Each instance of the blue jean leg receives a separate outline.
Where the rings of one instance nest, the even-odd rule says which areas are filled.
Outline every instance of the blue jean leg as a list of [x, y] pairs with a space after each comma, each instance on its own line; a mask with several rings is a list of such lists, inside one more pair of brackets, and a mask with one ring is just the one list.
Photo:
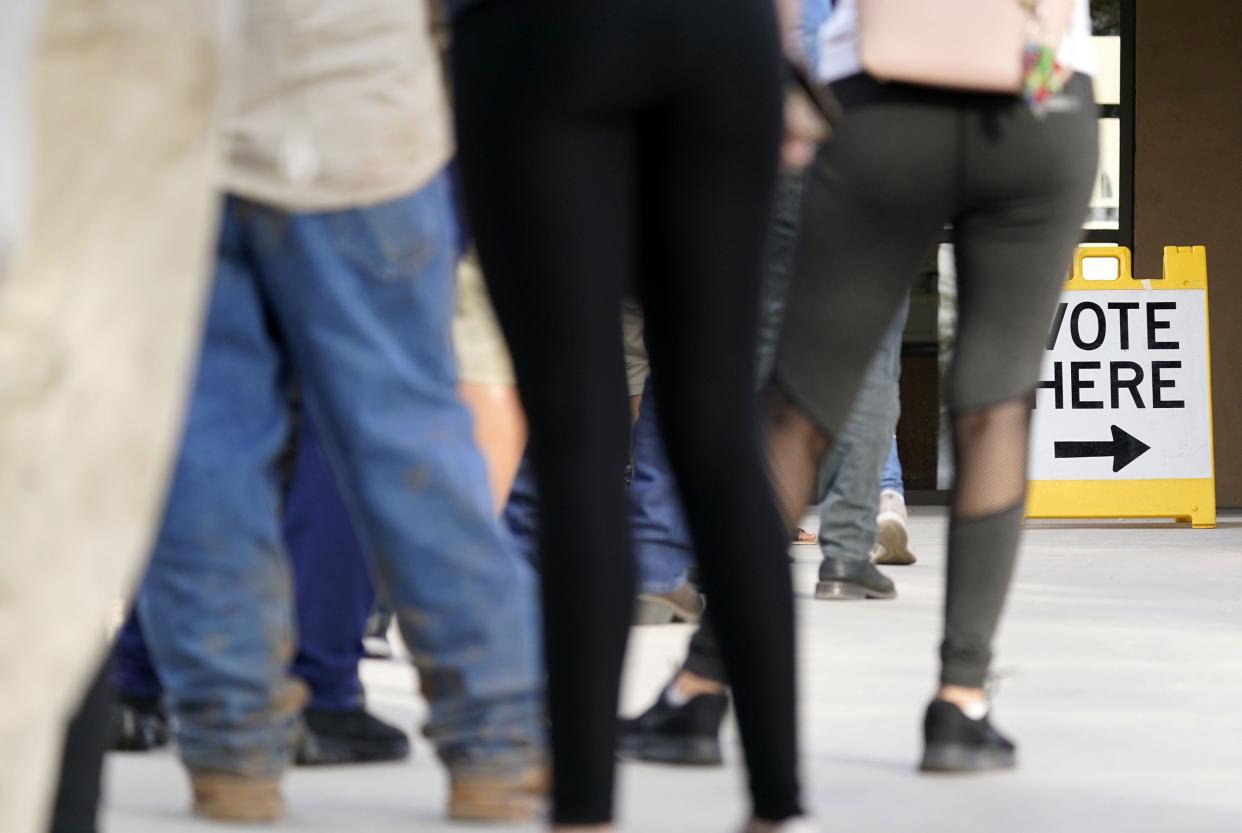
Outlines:
[[298, 428], [293, 476], [286, 494], [283, 524], [284, 538], [290, 554], [295, 585], [297, 623], [299, 638], [292, 673], [307, 683], [311, 693], [310, 708], [343, 712], [363, 706], [364, 694], [357, 667], [364, 654], [362, 642], [368, 619], [376, 599], [368, 566], [337, 484], [319, 445], [312, 419], [304, 413]]
[[[310, 686], [310, 707], [325, 710], [348, 710], [362, 706], [363, 692], [357, 666], [363, 655], [361, 640], [375, 597], [371, 577], [339, 492], [317, 443], [309, 417], [303, 419], [298, 435], [293, 476], [285, 496], [284, 537], [292, 561], [299, 640], [291, 673]], [[128, 698], [160, 699], [163, 689], [150, 657], [136, 610], [131, 612], [118, 636], [111, 669], [114, 689]]]
[[[284, 538], [292, 560], [298, 628], [298, 647], [291, 672], [311, 688], [311, 709], [350, 710], [363, 705], [363, 685], [358, 677], [358, 664], [364, 654], [361, 642], [375, 597], [374, 587], [346, 508], [315, 438], [313, 425], [306, 417], [298, 434], [296, 462], [284, 503]], [[150, 658], [137, 611], [131, 611], [117, 638], [112, 667], [112, 687], [128, 698], [158, 699], [164, 693]]]
[[665, 454], [663, 442], [659, 434], [656, 400], [649, 377], [645, 385], [633, 437], [633, 479], [629, 490], [631, 535], [638, 566], [640, 592], [658, 594], [671, 592], [683, 583], [694, 557], [694, 553], [675, 478]]
[[442, 176], [408, 197], [358, 210], [294, 215], [231, 199], [229, 208], [245, 218], [250, 249], [308, 407], [366, 551], [373, 557], [378, 589], [392, 602], [431, 710], [427, 731], [445, 758], [525, 758], [541, 753], [543, 738], [542, 690], [534, 573], [509, 544], [494, 515], [483, 459], [474, 444], [470, 415], [458, 397], [451, 333], [457, 241], [446, 177]]
[[202, 352], [182, 445], [139, 605], [143, 627], [177, 725], [181, 756], [191, 770], [226, 772], [253, 777], [273, 777], [283, 771], [296, 723], [301, 687], [288, 673], [295, 642], [290, 571], [280, 532], [280, 492], [275, 463], [287, 440], [286, 362], [271, 329], [267, 308], [246, 243], [243, 220], [232, 207], [223, 216]]
[[844, 428], [821, 467], [819, 483], [821, 525], [819, 539], [824, 558], [861, 561], [868, 558], [876, 536], [876, 518], [880, 489], [880, 477], [893, 445], [893, 435], [900, 413], [899, 384], [901, 343], [908, 310], [908, 295], [871, 361]]
[[[629, 490], [631, 534], [638, 566], [639, 592], [656, 594], [671, 592], [683, 583], [693, 558], [693, 552], [673, 474], [666, 458], [655, 415], [655, 398], [649, 383], [644, 385], [643, 398], [633, 435], [633, 479]], [[539, 499], [529, 455], [524, 455], [503, 513], [504, 524], [519, 553], [533, 565], [538, 565], [538, 523]]]
[[516, 551], [534, 568], [538, 569], [538, 518], [539, 506], [538, 493], [531, 461], [528, 452], [522, 456], [502, 517], [505, 530], [509, 536]]
[[138, 615], [136, 610], [131, 610], [117, 636], [111, 664], [111, 679], [114, 690], [123, 697], [156, 700], [162, 696], [162, 687], [155, 669], [151, 661]]
[[904, 497], [905, 493], [903, 468], [900, 461], [897, 442], [894, 437], [890, 453], [885, 464], [880, 483], [881, 491], [894, 491]]
[[[674, 476], [668, 463], [656, 421], [656, 401], [649, 384], [644, 393], [634, 440], [634, 480], [631, 490], [631, 523], [634, 533], [641, 588], [647, 593], [667, 592], [684, 580], [685, 572], [694, 559], [694, 548], [681, 506]], [[805, 179], [801, 172], [782, 173], [777, 182], [772, 223], [764, 255], [764, 272], [760, 295], [756, 355], [757, 382], [761, 386], [771, 374], [789, 287], [789, 265], [797, 232]]]

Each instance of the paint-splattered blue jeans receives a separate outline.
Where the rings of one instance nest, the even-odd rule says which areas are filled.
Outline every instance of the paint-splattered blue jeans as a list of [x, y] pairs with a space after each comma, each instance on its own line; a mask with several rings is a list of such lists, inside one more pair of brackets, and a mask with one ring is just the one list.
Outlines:
[[177, 725], [181, 754], [189, 769], [271, 778], [284, 768], [300, 705], [300, 685], [287, 673], [295, 642], [289, 563], [281, 539], [277, 459], [289, 440], [286, 383], [295, 378], [372, 565], [378, 591], [395, 609], [430, 709], [427, 733], [449, 766], [522, 767], [543, 754], [542, 679], [534, 573], [506, 541], [493, 514], [483, 460], [473, 443], [470, 416], [458, 399], [450, 332], [458, 235], [444, 175], [407, 197], [362, 209], [296, 215], [231, 196], [225, 204], [203, 346], [183, 443], [139, 610]]

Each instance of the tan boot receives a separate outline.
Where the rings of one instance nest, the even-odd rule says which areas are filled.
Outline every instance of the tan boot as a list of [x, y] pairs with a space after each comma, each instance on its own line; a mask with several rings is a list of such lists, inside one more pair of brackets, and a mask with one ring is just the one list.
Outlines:
[[641, 593], [637, 595], [633, 624], [638, 625], [647, 625], [670, 624], [679, 622], [697, 624], [700, 620], [705, 609], [705, 602], [703, 597], [690, 582], [685, 582], [671, 592], [662, 594]]
[[533, 764], [514, 772], [489, 772], [472, 769], [461, 771], [450, 771], [451, 783], [448, 816], [452, 821], [483, 822], [518, 822], [535, 820], [543, 814], [550, 786], [550, 774], [547, 764]]
[[217, 821], [248, 822], [275, 822], [284, 814], [284, 803], [278, 778], [251, 778], [228, 773], [196, 772], [190, 774], [194, 798], [193, 812], [196, 816]]

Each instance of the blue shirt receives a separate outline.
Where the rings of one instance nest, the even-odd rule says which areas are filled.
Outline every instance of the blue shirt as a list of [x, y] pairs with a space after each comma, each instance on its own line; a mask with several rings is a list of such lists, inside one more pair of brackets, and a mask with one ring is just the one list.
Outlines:
[[832, 0], [803, 0], [803, 13], [799, 28], [799, 35], [808, 60], [808, 66], [814, 69], [818, 64], [818, 32], [821, 26], [830, 16], [833, 3]]

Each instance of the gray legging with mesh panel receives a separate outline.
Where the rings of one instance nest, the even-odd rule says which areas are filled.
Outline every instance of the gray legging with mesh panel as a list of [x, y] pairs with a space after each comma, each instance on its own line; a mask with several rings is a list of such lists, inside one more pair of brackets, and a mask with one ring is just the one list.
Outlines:
[[804, 206], [803, 229], [776, 371], [777, 390], [830, 441], [843, 425], [870, 358], [925, 256], [946, 224], [953, 224], [960, 296], [956, 355], [948, 380], [947, 401], [954, 420], [956, 477], [950, 530], [942, 683], [981, 686], [988, 670], [992, 639], [1012, 575], [1022, 517], [1030, 405], [1050, 321], [1081, 229], [1097, 163], [1097, 126], [1090, 79], [1080, 75], [1070, 81], [1061, 104], [1041, 119], [1012, 97], [959, 93], [877, 82], [858, 75], [833, 85], [847, 116], [816, 159]]

